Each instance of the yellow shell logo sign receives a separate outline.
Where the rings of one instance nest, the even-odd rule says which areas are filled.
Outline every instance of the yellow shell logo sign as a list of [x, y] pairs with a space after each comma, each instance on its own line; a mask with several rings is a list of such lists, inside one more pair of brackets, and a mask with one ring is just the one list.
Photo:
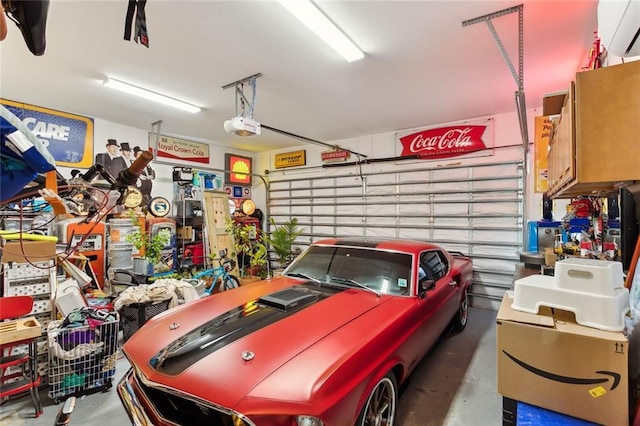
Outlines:
[[247, 174], [251, 172], [249, 167], [247, 163], [241, 160], [237, 160], [233, 165], [232, 170], [234, 173], [233, 179], [239, 181], [249, 181], [249, 175]]

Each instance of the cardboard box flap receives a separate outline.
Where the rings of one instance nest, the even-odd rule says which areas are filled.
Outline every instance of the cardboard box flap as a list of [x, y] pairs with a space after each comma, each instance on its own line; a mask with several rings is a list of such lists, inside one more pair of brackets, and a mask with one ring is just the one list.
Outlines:
[[552, 328], [555, 327], [555, 322], [551, 311], [549, 308], [541, 307], [538, 314], [533, 314], [514, 310], [510, 307], [513, 302], [513, 291], [507, 291], [504, 296], [497, 315], [497, 322], [508, 321]]
[[577, 323], [573, 312], [541, 306], [537, 315], [512, 309], [511, 306], [513, 302], [513, 291], [507, 291], [504, 296], [497, 315], [497, 322], [508, 321], [518, 323], [550, 328], [554, 328], [560, 331], [575, 334], [579, 334], [590, 337], [617, 342], [623, 342], [627, 340], [622, 332], [615, 332], [602, 330], [595, 328], [583, 326]]

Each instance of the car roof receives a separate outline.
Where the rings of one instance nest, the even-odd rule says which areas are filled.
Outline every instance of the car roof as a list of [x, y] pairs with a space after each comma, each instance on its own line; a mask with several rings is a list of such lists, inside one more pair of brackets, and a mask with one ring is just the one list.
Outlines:
[[409, 239], [396, 239], [374, 238], [350, 237], [340, 237], [324, 239], [314, 242], [313, 245], [351, 246], [356, 247], [362, 247], [403, 252], [411, 254], [417, 254], [425, 250], [441, 249], [441, 248], [429, 242]]

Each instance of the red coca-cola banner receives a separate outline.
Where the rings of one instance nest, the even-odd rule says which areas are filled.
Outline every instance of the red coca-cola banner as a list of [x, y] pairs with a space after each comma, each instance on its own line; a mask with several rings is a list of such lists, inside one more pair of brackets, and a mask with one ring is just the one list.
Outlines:
[[448, 126], [444, 127], [427, 129], [402, 136], [398, 135], [398, 138], [402, 145], [403, 149], [400, 156], [412, 156], [417, 155], [422, 159], [438, 159], [459, 156], [483, 150], [488, 149], [489, 145], [485, 142], [487, 130], [491, 121], [486, 124], [481, 125], [469, 124], [465, 124]]

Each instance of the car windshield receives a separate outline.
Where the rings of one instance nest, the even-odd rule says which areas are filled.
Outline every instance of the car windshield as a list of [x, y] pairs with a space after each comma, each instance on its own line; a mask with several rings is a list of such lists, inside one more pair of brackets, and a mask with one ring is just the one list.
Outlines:
[[350, 285], [354, 287], [365, 286], [382, 294], [408, 295], [411, 270], [411, 255], [402, 253], [391, 252], [359, 247], [321, 246], [312, 246], [302, 255], [285, 271], [286, 275], [302, 277], [306, 277], [315, 281], [345, 285]]

